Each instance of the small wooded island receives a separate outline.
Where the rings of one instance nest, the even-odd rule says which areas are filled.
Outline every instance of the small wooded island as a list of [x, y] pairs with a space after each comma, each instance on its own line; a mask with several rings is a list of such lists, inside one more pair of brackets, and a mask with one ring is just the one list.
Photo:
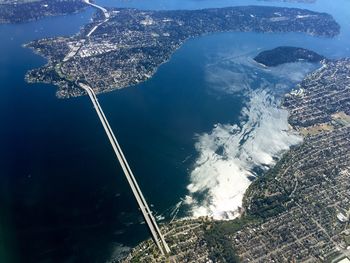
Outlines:
[[264, 32], [269, 33], [298, 32], [320, 37], [333, 37], [340, 33], [340, 26], [331, 15], [302, 9], [261, 6], [241, 6], [237, 7], [216, 8], [197, 10], [175, 10], [157, 11], [130, 9], [111, 9], [99, 7], [99, 12], [94, 15], [92, 22], [86, 25], [75, 36], [48, 38], [33, 41], [25, 45], [47, 59], [48, 63], [41, 68], [30, 70], [26, 75], [26, 80], [32, 83], [41, 82], [54, 84], [58, 86], [57, 96], [61, 98], [76, 97], [86, 93], [75, 84], [83, 81], [94, 89], [95, 93], [102, 93], [135, 85], [148, 79], [154, 74], [159, 66], [169, 60], [172, 54], [188, 39], [219, 32]]
[[317, 54], [317, 53], [307, 49], [296, 47], [285, 46], [281, 46], [271, 50], [264, 51], [258, 54], [254, 59], [257, 62], [265, 66], [272, 67], [280, 65], [286, 63], [290, 63], [303, 61], [305, 62], [316, 63], [326, 58], [321, 55]]

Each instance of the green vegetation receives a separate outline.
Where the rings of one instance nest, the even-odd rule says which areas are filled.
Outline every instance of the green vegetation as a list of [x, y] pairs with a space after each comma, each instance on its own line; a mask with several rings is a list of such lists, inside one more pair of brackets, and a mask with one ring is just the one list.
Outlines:
[[258, 217], [265, 219], [270, 217], [275, 216], [286, 210], [286, 208], [283, 204], [288, 201], [290, 200], [288, 195], [284, 194], [281, 194], [272, 196], [265, 197], [267, 196], [261, 196], [253, 199], [252, 201], [252, 205], [253, 209], [250, 210], [250, 213]]
[[346, 235], [343, 236], [343, 237], [346, 244], [346, 246], [350, 246], [350, 236]]
[[314, 63], [316, 62], [320, 62], [324, 57], [310, 50], [305, 49], [297, 47], [282, 46], [271, 50], [264, 51], [258, 54], [254, 59], [256, 61], [266, 66], [272, 67], [280, 65], [286, 63], [291, 63], [301, 61], [305, 61]]
[[[205, 225], [204, 238], [210, 251], [210, 258], [215, 262], [231, 262], [235, 263], [240, 261], [231, 240], [232, 236], [240, 230], [249, 225], [254, 225], [265, 220], [266, 219], [277, 215], [286, 210], [285, 202], [290, 202], [289, 191], [279, 185], [276, 181], [276, 176], [279, 176], [284, 167], [290, 159], [290, 157], [287, 153], [274, 167], [265, 174], [252, 183], [245, 195], [244, 205], [246, 212], [241, 218], [229, 221], [215, 221]], [[275, 194], [270, 194], [266, 189], [270, 190]], [[274, 189], [269, 189], [271, 185]]]
[[210, 251], [210, 259], [216, 262], [226, 262], [233, 263], [240, 262], [239, 257], [238, 257], [230, 239], [231, 235], [235, 233], [241, 229], [248, 224], [255, 224], [259, 222], [258, 218], [251, 216], [244, 216], [244, 217], [229, 221], [215, 221], [206, 225], [206, 228], [204, 232], [204, 239], [207, 243], [208, 247]]
[[63, 15], [72, 13], [80, 11], [87, 6], [83, 1], [79, 0], [0, 0], [0, 24], [7, 23], [21, 23], [36, 20], [48, 16]]
[[[287, 153], [276, 165], [264, 175], [257, 179], [250, 187], [245, 196], [245, 205], [246, 213], [240, 218], [229, 221], [215, 221], [206, 225], [206, 229], [204, 233], [204, 237], [210, 251], [210, 258], [215, 262], [241, 262], [232, 243], [232, 236], [246, 226], [258, 224], [266, 219], [277, 215], [286, 210], [285, 202], [290, 202], [289, 191], [279, 186], [276, 182], [276, 177], [279, 175], [290, 158]], [[269, 189], [270, 184], [277, 188], [278, 191], [271, 191], [275, 193], [270, 195], [264, 190]]]
[[286, 203], [291, 200], [289, 196], [292, 189], [286, 189], [290, 186], [282, 186], [276, 179], [282, 172], [288, 164], [291, 159], [291, 155], [287, 153], [282, 157], [280, 161], [264, 175], [260, 176], [257, 180], [253, 182], [249, 188], [246, 193], [243, 201], [243, 205], [248, 215], [264, 219], [277, 215], [286, 210]]

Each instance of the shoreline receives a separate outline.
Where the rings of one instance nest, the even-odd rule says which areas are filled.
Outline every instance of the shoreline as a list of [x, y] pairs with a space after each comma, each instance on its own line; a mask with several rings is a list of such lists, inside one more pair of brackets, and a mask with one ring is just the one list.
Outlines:
[[[279, 170], [281, 163], [293, 152], [292, 148], [283, 152], [278, 161], [260, 176], [256, 178], [256, 180], [252, 181], [244, 192], [242, 203], [242, 207], [237, 209], [238, 214], [232, 219], [216, 219], [212, 216], [190, 217], [180, 218], [173, 221], [172, 223], [179, 224], [186, 229], [188, 224], [189, 225], [196, 222], [200, 224], [200, 230], [191, 233], [191, 238], [202, 239], [207, 240], [206, 233], [207, 230], [214, 231], [221, 231], [222, 228], [226, 229], [226, 225], [233, 228], [229, 231], [239, 232], [243, 227], [260, 224], [262, 219], [251, 214], [251, 202], [254, 197], [254, 193], [256, 186], [261, 187], [260, 182], [265, 182], [275, 177], [275, 172]], [[160, 262], [167, 259], [164, 257], [159, 258], [159, 255], [147, 252], [152, 246], [149, 239], [139, 243], [136, 247], [132, 248], [128, 256], [115, 262], [121, 262], [125, 263], [132, 262], [135, 258], [144, 256], [150, 253], [148, 257], [153, 257], [155, 262]], [[291, 129], [290, 132], [297, 132], [299, 136], [303, 139], [296, 147], [299, 148], [303, 146], [305, 137], [293, 126], [292, 126], [288, 120], [288, 124]], [[165, 233], [166, 238], [170, 232], [166, 231], [179, 231], [177, 230], [168, 230], [173, 229], [170, 223], [161, 223], [161, 228]], [[210, 257], [210, 247], [203, 247], [203, 252], [209, 260]], [[303, 79], [307, 79], [310, 76], [325, 66], [321, 64], [321, 67], [307, 74]], [[290, 110], [282, 105], [284, 101], [280, 101], [279, 106], [280, 109], [288, 110], [288, 119], [290, 115]], [[287, 91], [283, 97], [285, 98], [292, 91]], [[145, 248], [145, 244], [148, 244], [149, 248]], [[188, 232], [185, 236], [189, 236]], [[202, 263], [206, 261], [198, 261]], [[295, 191], [294, 187], [293, 194]]]
[[[44, 57], [49, 60], [47, 64], [39, 68], [30, 70], [25, 77], [31, 82], [49, 82], [58, 87], [58, 97], [63, 98], [76, 97], [84, 94], [76, 88], [75, 81], [89, 76], [86, 80], [94, 90], [96, 94], [107, 92], [136, 85], [146, 81], [154, 75], [162, 64], [167, 63], [178, 49], [189, 39], [220, 33], [235, 32], [246, 32], [277, 33], [298, 32], [313, 36], [333, 37], [339, 34], [339, 26], [332, 16], [328, 14], [293, 8], [283, 9], [276, 7], [263, 7], [264, 11], [260, 18], [260, 27], [251, 21], [252, 17], [247, 17], [244, 23], [249, 24], [242, 28], [233, 22], [237, 20], [236, 12], [244, 16], [248, 13], [256, 13], [255, 6], [233, 7], [195, 10], [167, 11], [140, 11], [135, 9], [108, 9], [110, 16], [107, 17], [105, 11], [103, 21], [95, 15], [94, 20], [86, 25], [73, 36], [64, 38], [48, 38], [30, 42], [26, 46], [39, 50]], [[293, 28], [286, 27], [283, 23], [268, 20], [264, 17], [274, 15], [276, 11], [285, 12], [284, 16], [294, 24]], [[83, 57], [76, 55], [69, 57], [72, 50], [71, 46], [75, 47], [83, 40], [87, 40], [89, 45], [81, 44], [76, 52], [84, 51], [87, 55]], [[69, 78], [63, 79], [59, 77], [54, 69], [57, 63]], [[103, 32], [116, 32], [117, 36], [100, 33], [96, 35], [95, 29], [105, 22]], [[302, 21], [294, 16], [301, 12], [313, 16]], [[133, 21], [124, 26], [124, 20], [118, 21], [119, 16], [133, 17]], [[201, 11], [207, 16], [206, 20], [200, 25], [194, 22], [202, 16]], [[193, 19], [184, 20], [181, 12], [193, 13]], [[139, 29], [119, 30], [123, 27], [130, 25], [138, 28], [140, 23], [143, 27]], [[324, 21], [328, 23], [326, 28], [315, 25], [316, 21]], [[223, 27], [221, 22], [227, 22], [227, 26]], [[225, 15], [229, 18], [222, 18], [221, 14]], [[55, 51], [48, 47], [55, 46]], [[84, 35], [87, 28], [91, 30]], [[94, 65], [99, 64], [99, 69]], [[136, 40], [134, 35], [139, 36]], [[102, 80], [101, 75], [105, 76]], [[119, 11], [114, 13], [113, 10]], [[93, 32], [92, 36], [88, 35]]]

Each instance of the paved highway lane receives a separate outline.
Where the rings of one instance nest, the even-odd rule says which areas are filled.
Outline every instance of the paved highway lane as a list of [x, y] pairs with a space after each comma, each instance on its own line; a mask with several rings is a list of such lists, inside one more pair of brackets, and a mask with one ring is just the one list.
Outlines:
[[124, 155], [118, 142], [113, 132], [92, 88], [85, 84], [79, 82], [79, 86], [85, 90], [89, 96], [92, 102], [102, 124], [113, 148], [117, 158], [122, 168], [125, 175], [134, 195], [143, 215], [148, 226], [151, 232], [153, 238], [156, 244], [160, 250], [162, 254], [169, 254], [170, 250], [165, 240], [149, 207], [141, 191], [131, 170]]

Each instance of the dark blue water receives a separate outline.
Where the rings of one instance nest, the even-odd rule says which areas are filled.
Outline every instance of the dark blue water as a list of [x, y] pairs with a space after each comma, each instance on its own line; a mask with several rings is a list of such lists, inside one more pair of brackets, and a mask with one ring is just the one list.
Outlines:
[[[88, 20], [90, 13], [86, 13], [82, 19], [80, 15], [47, 19], [34, 23], [0, 27], [2, 39], [1, 46], [1, 119], [3, 124], [1, 130], [1, 204], [2, 230], [4, 237], [7, 262], [84, 262], [104, 262], [109, 257], [117, 241], [130, 246], [149, 235], [124, 178], [110, 145], [87, 97], [68, 100], [57, 100], [54, 87], [47, 85], [31, 85], [24, 82], [23, 77], [27, 70], [42, 65], [45, 61], [20, 45], [32, 39], [76, 32], [81, 24]], [[101, 96], [102, 104], [136, 175], [147, 199], [154, 205], [154, 211], [163, 212], [178, 201], [185, 191], [188, 163], [181, 162], [193, 151], [193, 136], [196, 131], [209, 129], [213, 122], [233, 119], [230, 113], [241, 107], [239, 99], [231, 98], [214, 101], [202, 91], [203, 81], [200, 63], [204, 55], [200, 52], [193, 54], [193, 47], [176, 54], [171, 62], [160, 69], [155, 78], [145, 84]], [[211, 111], [212, 107], [218, 107], [216, 111]]]
[[[93, 9], [89, 9], [83, 13], [62, 17], [49, 18], [26, 24], [0, 26], [0, 236], [0, 262], [105, 262], [120, 244], [131, 246], [148, 237], [148, 233], [106, 136], [87, 97], [59, 101], [55, 96], [55, 88], [50, 85], [24, 83], [24, 75], [27, 70], [45, 64], [44, 60], [27, 49], [22, 48], [22, 44], [37, 38], [72, 34], [78, 31], [80, 26], [89, 21]], [[211, 58], [232, 50], [241, 50], [252, 53], [257, 52], [257, 48], [268, 48], [283, 44], [293, 44], [314, 49], [324, 55], [335, 57], [349, 55], [349, 31], [343, 31], [340, 37], [333, 40], [313, 38], [298, 34], [279, 35], [245, 34], [218, 34], [187, 42], [172, 58], [169, 62], [161, 66], [155, 76], [144, 84], [99, 96], [103, 108], [115, 132], [144, 193], [155, 212], [168, 217], [167, 211], [185, 195], [189, 171], [196, 154], [194, 146], [196, 134], [210, 131], [215, 123], [237, 123], [244, 100], [240, 95], [228, 96], [212, 89], [206, 80], [206, 65]], [[120, 5], [147, 8], [191, 8], [208, 6], [209, 1], [186, 1], [184, 5], [176, 1], [160, 1], [109, 2]], [[344, 12], [339, 14], [339, 19], [343, 24], [347, 23]], [[218, 6], [228, 5], [227, 1], [217, 1]], [[323, 11], [325, 6], [320, 4], [318, 8]], [[333, 14], [341, 11], [332, 9]]]

